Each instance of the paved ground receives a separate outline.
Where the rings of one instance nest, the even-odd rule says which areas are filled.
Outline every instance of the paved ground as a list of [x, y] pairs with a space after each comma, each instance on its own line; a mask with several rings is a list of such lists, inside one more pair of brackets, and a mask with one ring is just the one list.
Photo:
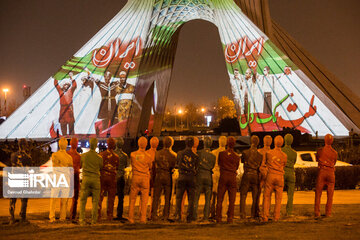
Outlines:
[[[360, 190], [336, 190], [334, 195], [333, 204], [360, 204]], [[29, 199], [28, 206], [28, 214], [35, 213], [44, 213], [49, 211], [49, 199]], [[294, 204], [308, 204], [313, 205], [315, 195], [314, 191], [296, 191], [294, 197]], [[0, 199], [0, 216], [8, 216], [8, 209], [9, 203], [8, 199]], [[248, 206], [252, 203], [251, 193], [249, 193], [246, 202]], [[129, 199], [128, 201], [128, 196], [125, 196], [124, 203], [124, 208], [128, 207]], [[324, 191], [321, 203], [324, 204], [326, 203], [326, 191]], [[86, 209], [91, 209], [91, 198], [88, 198]], [[284, 192], [283, 197], [282, 204], [286, 204], [287, 198], [286, 192]], [[236, 203], [238, 206], [240, 198], [238, 192], [236, 199]], [[200, 204], [204, 204], [203, 194], [200, 199]], [[103, 202], [103, 209], [106, 208], [106, 197]], [[19, 211], [20, 205], [20, 201], [17, 204], [17, 211]], [[136, 203], [138, 206], [139, 200], [139, 196]], [[115, 201], [115, 206], [117, 206], [117, 198]], [[274, 203], [274, 196], [272, 199], [272, 203]], [[70, 209], [70, 200], [68, 206]], [[162, 202], [164, 201], [162, 198]]]
[[[121, 239], [202, 239], [288, 239], [360, 239], [360, 190], [337, 190], [334, 196], [333, 217], [316, 220], [313, 217], [314, 191], [300, 192], [295, 192], [294, 213], [295, 216], [290, 218], [282, 217], [280, 221], [276, 223], [272, 222], [265, 224], [253, 221], [249, 219], [243, 220], [236, 218], [234, 224], [217, 224], [211, 223], [207, 224], [197, 223], [188, 224], [180, 223], [162, 223], [164, 222], [131, 225], [114, 222], [102, 222], [94, 226], [89, 225], [83, 227], [69, 222], [50, 224], [47, 219], [48, 215], [49, 203], [48, 199], [29, 199], [28, 217], [31, 223], [26, 225], [17, 224], [13, 226], [8, 225], [8, 199], [0, 199], [0, 239], [29, 239], [34, 238], [38, 239], [47, 238], [57, 239], [66, 237], [70, 237], [76, 239], [107, 239], [115, 237]], [[285, 212], [286, 196], [285, 192], [283, 196], [282, 215]], [[249, 193], [247, 204], [247, 212], [249, 215], [250, 209], [251, 198]], [[238, 216], [239, 208], [238, 204], [239, 196], [237, 196], [237, 204], [234, 212]], [[126, 197], [125, 202], [125, 217], [127, 214], [127, 206], [128, 200]], [[91, 205], [90, 200], [87, 205], [87, 209], [90, 209]], [[201, 216], [202, 205], [200, 205], [199, 216]], [[325, 191], [322, 203], [324, 203], [326, 198]], [[17, 213], [20, 206], [17, 203]], [[203, 203], [202, 197], [199, 204]], [[322, 205], [322, 213], [325, 207]], [[91, 214], [88, 210], [87, 215]]]

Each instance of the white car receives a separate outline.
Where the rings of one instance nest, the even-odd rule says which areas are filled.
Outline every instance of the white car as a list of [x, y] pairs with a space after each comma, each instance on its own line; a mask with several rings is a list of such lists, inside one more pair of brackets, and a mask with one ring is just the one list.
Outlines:
[[[316, 160], [316, 151], [297, 151], [297, 159], [294, 167], [296, 168], [307, 167], [316, 167], [318, 166], [318, 162]], [[351, 166], [351, 164], [337, 160], [335, 166]]]

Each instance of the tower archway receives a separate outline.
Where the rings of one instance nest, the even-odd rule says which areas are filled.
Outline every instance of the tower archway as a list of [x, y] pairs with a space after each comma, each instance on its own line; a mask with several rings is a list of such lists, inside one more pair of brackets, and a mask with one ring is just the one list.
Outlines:
[[272, 131], [290, 127], [309, 133], [323, 135], [330, 133], [337, 135], [346, 135], [351, 128], [358, 129], [358, 115], [352, 118], [351, 110], [359, 111], [358, 107], [349, 100], [352, 105], [337, 101], [339, 94], [333, 92], [334, 87], [328, 91], [322, 84], [314, 84], [312, 77], [308, 76], [270, 40], [275, 36], [268, 22], [262, 22], [262, 18], [255, 18], [260, 15], [266, 17], [266, 0], [256, 0], [254, 6], [250, 6], [244, 1], [237, 1], [244, 11], [232, 0], [130, 0], [118, 14], [51, 77], [0, 127], [0, 138], [34, 137], [39, 138], [52, 136], [59, 129], [61, 135], [96, 135], [101, 137], [114, 136], [136, 136], [139, 130], [148, 123], [149, 113], [152, 107], [154, 114], [154, 133], [159, 134], [166, 103], [168, 87], [171, 76], [179, 33], [178, 29], [185, 23], [195, 19], [208, 21], [217, 26], [219, 32], [233, 97], [238, 111], [241, 132], [243, 136], [255, 131]]

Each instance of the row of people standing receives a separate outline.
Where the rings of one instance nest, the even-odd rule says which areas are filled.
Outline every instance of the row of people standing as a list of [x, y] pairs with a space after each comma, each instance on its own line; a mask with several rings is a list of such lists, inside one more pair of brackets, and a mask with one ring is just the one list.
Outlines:
[[[281, 204], [284, 185], [287, 190], [287, 195], [286, 216], [293, 216], [293, 200], [296, 180], [294, 166], [296, 162], [297, 155], [295, 150], [291, 146], [294, 137], [290, 134], [286, 134], [284, 139], [280, 136], [276, 136], [274, 140], [274, 149], [270, 149], [272, 142], [272, 138], [268, 135], [264, 137], [264, 147], [261, 149], [257, 149], [259, 142], [259, 138], [255, 135], [251, 137], [251, 148], [243, 152], [242, 157], [242, 161], [244, 164], [244, 174], [242, 178], [240, 190], [240, 214], [241, 218], [245, 218], [245, 201], [248, 190], [252, 189], [252, 197], [253, 201], [251, 211], [251, 218], [261, 218], [261, 220], [267, 222], [269, 218], [269, 213], [271, 202], [271, 194], [275, 191], [275, 198], [274, 221], [278, 221], [280, 217]], [[315, 196], [314, 213], [316, 218], [320, 217], [320, 200], [323, 188], [327, 185], [327, 192], [326, 217], [331, 216], [331, 212], [333, 196], [335, 184], [335, 165], [337, 158], [337, 153], [331, 146], [333, 142], [333, 136], [328, 133], [325, 137], [325, 146], [319, 149], [316, 155], [319, 170], [316, 185]], [[262, 211], [260, 211], [260, 195], [263, 190], [263, 200]], [[285, 147], [283, 145], [285, 138]]]
[[[198, 151], [199, 140], [195, 137], [187, 137], [186, 142], [186, 148], [177, 154], [172, 150], [173, 140], [170, 136], [163, 139], [163, 150], [156, 151], [159, 141], [155, 136], [150, 141], [151, 148], [146, 151], [148, 140], [142, 136], [138, 141], [139, 149], [130, 154], [132, 173], [132, 178], [129, 199], [129, 222], [134, 223], [134, 208], [137, 195], [141, 192], [140, 215], [140, 222], [146, 222], [147, 218], [148, 198], [150, 192], [152, 197], [151, 212], [151, 219], [156, 221], [161, 193], [164, 189], [165, 201], [162, 219], [169, 220], [173, 178], [177, 179], [176, 190], [176, 205], [175, 218], [180, 221], [185, 194], [188, 198], [188, 205], [187, 222], [196, 221], [199, 197], [201, 192], [205, 192], [204, 221], [209, 220], [211, 195], [217, 201], [215, 218], [217, 222], [222, 222], [222, 208], [225, 192], [228, 192], [229, 197], [227, 222], [232, 223], [234, 216], [234, 208], [237, 189], [236, 178], [241, 156], [234, 152], [235, 138], [222, 136], [219, 140], [219, 148], [211, 151], [212, 140], [206, 136], [204, 140], [204, 149]], [[95, 223], [101, 219], [101, 209], [103, 197], [107, 192], [107, 219], [112, 221], [115, 196], [118, 191], [117, 220], [123, 220], [123, 205], [126, 168], [129, 164], [128, 156], [121, 150], [124, 142], [120, 137], [116, 142], [112, 137], [107, 140], [108, 149], [98, 154], [95, 150], [97, 146], [97, 138], [90, 139], [90, 151], [81, 155], [76, 150], [78, 142], [76, 138], [70, 139], [71, 149], [66, 153], [67, 140], [63, 138], [59, 141], [60, 150], [52, 155], [53, 167], [74, 167], [74, 193], [70, 215], [71, 220], [76, 220], [77, 201], [80, 195], [80, 205], [79, 224], [85, 224], [85, 207], [88, 196], [92, 195], [92, 217], [91, 222]], [[264, 148], [258, 149], [259, 140], [257, 136], [251, 136], [251, 148], [244, 151], [241, 157], [245, 169], [240, 188], [240, 217], [245, 218], [245, 201], [248, 190], [252, 188], [253, 202], [251, 216], [257, 218], [261, 216], [264, 221], [268, 221], [271, 193], [275, 190], [275, 221], [279, 219], [283, 186], [287, 185], [288, 193], [287, 214], [292, 215], [292, 203], [295, 181], [294, 166], [296, 159], [296, 152], [291, 148], [292, 136], [288, 133], [285, 137], [285, 145], [282, 149], [283, 137], [277, 136], [274, 140], [275, 149], [269, 149], [273, 139], [269, 136], [264, 137]], [[319, 209], [321, 193], [323, 186], [328, 185], [328, 202], [326, 208], [326, 215], [330, 217], [335, 178], [333, 169], [338, 155], [331, 147], [333, 137], [328, 134], [325, 138], [325, 147], [318, 150], [317, 158], [319, 163], [319, 174], [316, 188], [315, 207], [315, 215], [319, 217]], [[60, 220], [66, 220], [67, 199], [61, 199]], [[51, 222], [55, 221], [55, 198], [50, 201], [50, 212], [49, 217]], [[264, 196], [262, 214], [259, 209], [260, 194], [264, 187]], [[11, 199], [10, 212], [13, 220], [16, 200]], [[26, 204], [23, 205], [21, 213], [24, 220], [26, 216]], [[80, 190], [80, 168], [82, 168], [83, 176]]]

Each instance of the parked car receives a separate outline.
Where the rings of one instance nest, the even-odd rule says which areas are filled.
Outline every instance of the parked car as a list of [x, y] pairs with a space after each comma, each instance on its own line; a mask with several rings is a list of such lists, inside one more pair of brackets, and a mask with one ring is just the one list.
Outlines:
[[[317, 167], [318, 165], [317, 161], [316, 160], [316, 151], [297, 151], [297, 159], [294, 167], [296, 168], [307, 167]], [[335, 166], [351, 166], [351, 164], [337, 160]]]

